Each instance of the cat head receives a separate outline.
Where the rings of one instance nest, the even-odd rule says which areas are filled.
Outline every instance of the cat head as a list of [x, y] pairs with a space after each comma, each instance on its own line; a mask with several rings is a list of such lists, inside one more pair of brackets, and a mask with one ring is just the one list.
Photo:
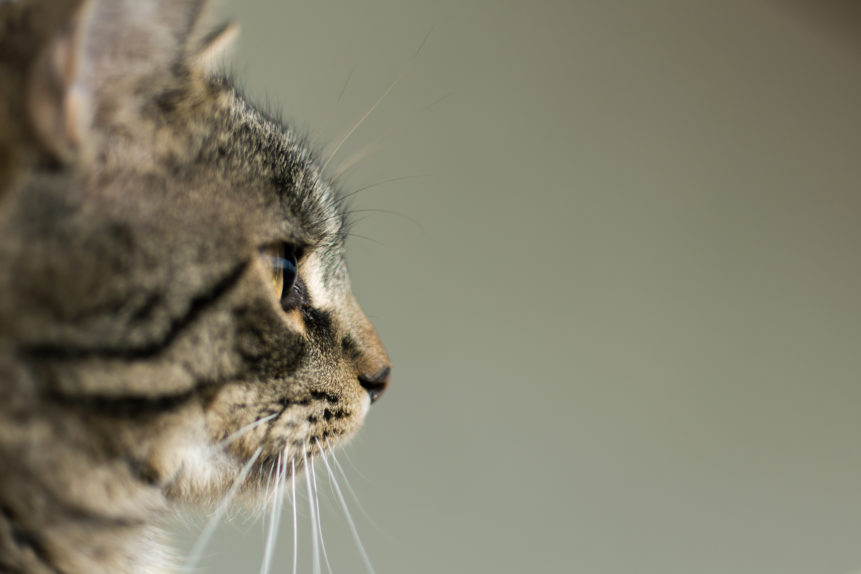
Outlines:
[[[377, 334], [352, 295], [343, 254], [348, 225], [344, 206], [303, 139], [282, 123], [254, 109], [226, 78], [212, 73], [210, 63], [233, 29], [226, 26], [207, 36], [200, 32], [201, 0], [92, 0], [63, 6], [36, 37], [19, 82], [18, 116], [5, 121], [16, 138], [14, 169], [0, 178], [0, 262], [8, 271], [0, 281], [5, 296], [0, 305], [0, 335], [27, 367], [19, 382], [37, 400], [53, 409], [83, 436], [98, 436], [127, 461], [132, 471], [176, 498], [193, 499], [225, 489], [240, 466], [254, 459], [252, 475], [265, 476], [279, 462], [286, 471], [350, 438], [388, 382], [390, 363]], [[20, 11], [18, 26], [31, 28], [49, 3], [35, 1], [1, 8]], [[11, 32], [6, 45], [16, 47]]]

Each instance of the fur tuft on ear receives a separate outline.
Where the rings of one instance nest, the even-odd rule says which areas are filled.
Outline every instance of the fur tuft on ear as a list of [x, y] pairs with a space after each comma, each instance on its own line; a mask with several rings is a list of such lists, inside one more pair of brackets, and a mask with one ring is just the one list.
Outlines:
[[207, 35], [202, 41], [196, 52], [192, 56], [194, 63], [208, 75], [213, 73], [233, 46], [239, 34], [239, 26], [234, 22], [226, 22]]
[[84, 0], [79, 10], [47, 43], [36, 60], [31, 73], [28, 108], [36, 132], [45, 145], [62, 161], [85, 158], [96, 145], [93, 141], [97, 131], [95, 123], [100, 111], [107, 109], [121, 113], [141, 107], [143, 93], [170, 81], [182, 66], [194, 65], [200, 53], [194, 38], [196, 29], [208, 0]]

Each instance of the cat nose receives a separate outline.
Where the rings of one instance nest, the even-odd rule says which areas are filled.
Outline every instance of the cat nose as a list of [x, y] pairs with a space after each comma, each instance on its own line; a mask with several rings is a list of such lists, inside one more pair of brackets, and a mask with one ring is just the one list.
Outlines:
[[372, 374], [361, 374], [357, 377], [361, 385], [368, 393], [372, 404], [378, 400], [388, 386], [390, 375], [391, 367], [387, 365], [378, 371]]
[[367, 392], [372, 403], [376, 402], [387, 388], [390, 379], [391, 363], [384, 347], [375, 329], [352, 295], [348, 301], [347, 314], [349, 329], [349, 334], [342, 343], [346, 354], [352, 360], [356, 375], [360, 384]]

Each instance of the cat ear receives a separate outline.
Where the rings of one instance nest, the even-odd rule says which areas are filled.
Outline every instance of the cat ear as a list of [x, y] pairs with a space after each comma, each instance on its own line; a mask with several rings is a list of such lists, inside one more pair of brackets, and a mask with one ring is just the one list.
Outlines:
[[109, 108], [115, 113], [134, 109], [141, 104], [145, 85], [153, 89], [175, 71], [177, 63], [185, 62], [190, 55], [189, 44], [208, 0], [85, 0], [76, 14], [50, 40], [36, 60], [30, 80], [29, 110], [35, 130], [45, 145], [61, 159], [68, 160], [88, 153], [96, 129], [95, 120], [100, 109]]
[[207, 75], [213, 74], [223, 60], [225, 56], [232, 48], [239, 34], [239, 26], [234, 22], [226, 22], [217, 28], [205, 37], [196, 51], [192, 56], [193, 63], [202, 70]]
[[31, 74], [28, 98], [28, 109], [35, 130], [43, 142], [61, 159], [71, 159], [84, 145], [83, 138], [92, 113], [89, 98], [80, 82], [82, 61], [84, 27], [80, 23], [87, 18], [83, 12], [74, 15], [71, 23], [58, 32], [37, 57]]

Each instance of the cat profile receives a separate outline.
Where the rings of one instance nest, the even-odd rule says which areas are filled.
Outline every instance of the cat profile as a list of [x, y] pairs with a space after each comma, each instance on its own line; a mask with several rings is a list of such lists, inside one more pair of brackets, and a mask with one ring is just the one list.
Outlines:
[[232, 487], [250, 500], [268, 493], [274, 477], [292, 477], [352, 435], [389, 382], [390, 362], [377, 334], [352, 295], [344, 259], [346, 209], [310, 148], [289, 127], [257, 110], [210, 63], [232, 28], [202, 31], [203, 0], [20, 0], [0, 3], [0, 325], [0, 572], [79, 574], [160, 572], [170, 566], [160, 549], [159, 523], [178, 506], [221, 500]]

